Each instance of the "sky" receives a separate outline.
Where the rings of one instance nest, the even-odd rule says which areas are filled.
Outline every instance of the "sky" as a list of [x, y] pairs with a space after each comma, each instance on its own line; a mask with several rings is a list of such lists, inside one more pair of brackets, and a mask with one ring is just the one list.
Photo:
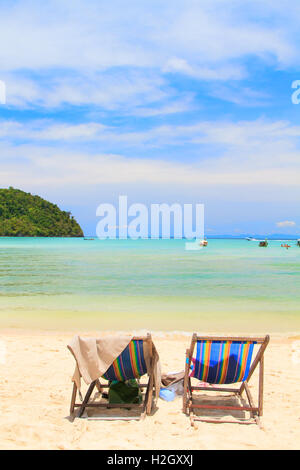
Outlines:
[[72, 212], [88, 236], [95, 234], [97, 222], [96, 209], [100, 203], [118, 204], [119, 195], [127, 195], [129, 204], [188, 203], [205, 205], [205, 231], [208, 236], [220, 234], [264, 234], [281, 233], [300, 234], [300, 90], [300, 3], [289, 0], [154, 0], [150, 2], [115, 0], [71, 0], [34, 1], [0, 0], [0, 187], [12, 186], [41, 196]]

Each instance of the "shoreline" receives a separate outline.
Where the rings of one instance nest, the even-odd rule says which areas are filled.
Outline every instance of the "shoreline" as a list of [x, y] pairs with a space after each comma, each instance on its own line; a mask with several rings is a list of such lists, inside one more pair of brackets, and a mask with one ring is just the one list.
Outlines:
[[37, 336], [41, 335], [50, 336], [63, 336], [70, 335], [70, 338], [76, 334], [84, 336], [88, 335], [93, 336], [102, 336], [129, 334], [140, 336], [150, 333], [153, 337], [170, 339], [174, 337], [190, 338], [194, 332], [209, 336], [239, 336], [243, 335], [248, 336], [264, 336], [268, 333], [271, 338], [283, 339], [281, 338], [300, 340], [300, 330], [282, 331], [263, 331], [258, 329], [249, 331], [250, 330], [241, 330], [238, 332], [222, 331], [211, 329], [209, 330], [205, 329], [197, 330], [196, 328], [189, 330], [182, 330], [178, 329], [174, 330], [152, 329], [136, 329], [132, 328], [124, 329], [112, 329], [90, 328], [80, 329], [76, 328], [72, 329], [56, 328], [50, 328], [37, 326], [35, 328], [20, 326], [15, 327], [0, 327], [0, 338], [2, 334], [4, 335]]
[[0, 315], [0, 331], [8, 331], [15, 332], [19, 331], [42, 332], [64, 333], [69, 332], [72, 334], [79, 331], [87, 332], [98, 331], [105, 333], [131, 331], [143, 332], [148, 331], [154, 334], [162, 334], [167, 335], [174, 332], [185, 335], [196, 331], [216, 334], [239, 335], [243, 333], [251, 335], [289, 335], [300, 334], [300, 321], [294, 321], [284, 318], [268, 317], [260, 320], [256, 317], [237, 318], [230, 318], [226, 317], [220, 318], [218, 314], [211, 322], [208, 318], [189, 318], [185, 319], [186, 314], [182, 313], [182, 318], [172, 317], [159, 320], [156, 315], [152, 318], [147, 315], [138, 318], [125, 316], [110, 316], [110, 318], [104, 318], [100, 316], [85, 317], [84, 315], [66, 318], [28, 318], [24, 320], [8, 318]]

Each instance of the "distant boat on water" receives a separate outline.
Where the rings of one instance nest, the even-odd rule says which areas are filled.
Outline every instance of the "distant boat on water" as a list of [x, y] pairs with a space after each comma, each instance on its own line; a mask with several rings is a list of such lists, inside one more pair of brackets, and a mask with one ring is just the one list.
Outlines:
[[246, 240], [249, 241], [257, 241], [255, 238], [251, 237], [246, 237]]
[[259, 244], [260, 247], [267, 247], [268, 246], [268, 242], [266, 238], [264, 241], [260, 241]]
[[297, 242], [297, 246], [299, 246], [300, 248], [300, 239], [298, 239]]

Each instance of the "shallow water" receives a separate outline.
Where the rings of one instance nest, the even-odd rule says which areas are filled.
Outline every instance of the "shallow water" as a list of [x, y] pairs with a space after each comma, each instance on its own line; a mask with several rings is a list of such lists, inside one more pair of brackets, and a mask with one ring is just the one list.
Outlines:
[[198, 251], [186, 251], [184, 240], [97, 240], [42, 238], [0, 238], [0, 325], [8, 327], [44, 326], [58, 328], [137, 329], [143, 328], [148, 329], [230, 331], [291, 331], [300, 330], [300, 249], [293, 240], [290, 250], [281, 247], [281, 241], [270, 241], [267, 248], [258, 247], [258, 242], [249, 242], [245, 240], [209, 240], [208, 246]]

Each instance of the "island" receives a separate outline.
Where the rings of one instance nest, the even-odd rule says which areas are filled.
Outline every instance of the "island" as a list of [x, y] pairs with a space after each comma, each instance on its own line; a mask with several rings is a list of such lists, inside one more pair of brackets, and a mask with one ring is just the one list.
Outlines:
[[58, 206], [45, 200], [38, 196], [11, 187], [7, 189], [0, 189], [0, 236], [7, 236], [12, 237], [16, 236], [31, 237], [83, 237], [84, 235], [80, 226], [70, 212], [60, 210]]

